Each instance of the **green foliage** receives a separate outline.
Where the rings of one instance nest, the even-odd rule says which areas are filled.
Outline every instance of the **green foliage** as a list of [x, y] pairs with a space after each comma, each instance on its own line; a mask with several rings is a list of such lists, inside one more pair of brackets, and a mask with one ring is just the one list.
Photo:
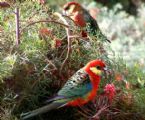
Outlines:
[[11, 76], [11, 73], [17, 58], [17, 57], [14, 53], [13, 55], [9, 55], [3, 59], [1, 60], [0, 65], [0, 81], [3, 82], [3, 78], [9, 76]]
[[[103, 87], [108, 83], [114, 83], [121, 92], [117, 96], [118, 99], [114, 102], [113, 107], [119, 108], [123, 111], [122, 116], [126, 112], [131, 114], [136, 112], [144, 116], [145, 105], [144, 82], [145, 75], [144, 74], [144, 65], [137, 62], [137, 64], [128, 64], [130, 60], [125, 60], [118, 56], [116, 46], [123, 45], [127, 42], [133, 46], [135, 41], [132, 38], [139, 39], [132, 35], [126, 36], [126, 30], [135, 29], [141, 33], [140, 22], [138, 25], [138, 21], [143, 21], [143, 18], [129, 16], [124, 11], [118, 12], [118, 6], [108, 12], [105, 7], [101, 9], [105, 11], [98, 18], [100, 27], [107, 33], [107, 35], [113, 39], [113, 36], [116, 35], [116, 41], [114, 41], [110, 44], [98, 39], [96, 36], [89, 35], [90, 39], [86, 40], [82, 40], [81, 38], [73, 38], [71, 41], [71, 47], [69, 55], [66, 61], [65, 61], [67, 53], [68, 47], [65, 28], [64, 26], [53, 22], [41, 22], [30, 25], [33, 22], [46, 19], [63, 23], [62, 21], [54, 15], [52, 10], [47, 6], [49, 2], [51, 6], [56, 6], [56, 1], [49, 1], [45, 6], [34, 2], [29, 1], [15, 4], [12, 8], [0, 11], [0, 26], [3, 30], [0, 34], [0, 82], [0, 116], [2, 120], [17, 120], [22, 112], [25, 112], [39, 107], [44, 105], [44, 101], [48, 99], [48, 97], [56, 94], [69, 77], [86, 64], [90, 60], [98, 58], [104, 59], [111, 70], [112, 70], [111, 75], [104, 76], [100, 86], [100, 94], [103, 90]], [[54, 111], [51, 114], [38, 117], [37, 119], [53, 118], [58, 120], [63, 119], [67, 120], [71, 114], [71, 119], [86, 119], [79, 114], [78, 111], [67, 108]], [[21, 43], [19, 46], [15, 46], [15, 18], [13, 12], [16, 5], [20, 7], [20, 24], [21, 38], [20, 36]], [[71, 26], [71, 31], [73, 35], [80, 36], [80, 28], [74, 25], [74, 23], [66, 18], [69, 22]], [[44, 28], [47, 28], [53, 31], [51, 35], [41, 35], [40, 30]], [[128, 99], [134, 102], [128, 105], [128, 100], [122, 101], [123, 96], [130, 94], [134, 97]], [[118, 73], [123, 76], [120, 81], [115, 80]], [[103, 27], [105, 23], [109, 24], [109, 29]], [[61, 43], [60, 47], [56, 45], [56, 39]], [[130, 83], [130, 89], [126, 88], [126, 82]], [[142, 41], [137, 41], [138, 45], [142, 44]], [[121, 19], [124, 24], [118, 24]], [[120, 117], [116, 117], [115, 120], [120, 119]], [[131, 42], [127, 40], [131, 38]], [[124, 50], [124, 45], [123, 48], [119, 48]]]

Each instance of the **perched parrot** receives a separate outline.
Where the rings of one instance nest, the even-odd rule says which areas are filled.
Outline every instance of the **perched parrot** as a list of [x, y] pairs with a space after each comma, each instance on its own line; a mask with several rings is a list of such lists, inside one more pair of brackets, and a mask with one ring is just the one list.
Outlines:
[[51, 110], [66, 106], [81, 106], [87, 103], [95, 98], [97, 92], [101, 77], [102, 72], [106, 70], [106, 66], [103, 60], [93, 60], [89, 62], [85, 65], [85, 66], [76, 72], [65, 84], [62, 88], [63, 89], [60, 89], [55, 97], [47, 101], [49, 104], [45, 106], [32, 111], [26, 113], [22, 113], [21, 118], [23, 120], [24, 120], [37, 115], [40, 114], [44, 113]]
[[71, 18], [75, 23], [77, 25], [81, 27], [86, 27], [88, 32], [92, 34], [92, 35], [96, 35], [99, 39], [104, 40], [110, 42], [110, 39], [109, 41], [105, 35], [104, 36], [100, 29], [98, 25], [96, 20], [92, 17], [86, 9], [82, 7], [79, 3], [75, 2], [69, 2], [65, 4], [63, 8], [64, 12], [64, 14], [65, 14], [71, 17]]

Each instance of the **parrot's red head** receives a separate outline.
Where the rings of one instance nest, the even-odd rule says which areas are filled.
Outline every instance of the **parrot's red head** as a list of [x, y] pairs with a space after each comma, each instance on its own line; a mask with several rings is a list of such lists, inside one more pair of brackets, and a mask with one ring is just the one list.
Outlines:
[[64, 15], [70, 16], [70, 17], [76, 24], [77, 25], [81, 27], [86, 27], [86, 23], [84, 15], [84, 9], [83, 8], [79, 3], [75, 2], [69, 2], [65, 4], [63, 8], [64, 11], [63, 12]]
[[88, 73], [92, 73], [96, 75], [100, 76], [102, 73], [106, 68], [106, 66], [103, 60], [93, 60], [89, 62], [84, 68], [84, 70]]
[[74, 6], [81, 7], [80, 4], [74, 1], [73, 2], [69, 2], [64, 5], [63, 8], [65, 10], [71, 9], [69, 8], [72, 6]]
[[72, 1], [74, 2], [69, 2], [64, 5], [63, 7], [64, 11], [66, 11], [70, 13], [75, 13], [76, 11], [80, 11], [82, 8], [80, 4], [76, 2]]

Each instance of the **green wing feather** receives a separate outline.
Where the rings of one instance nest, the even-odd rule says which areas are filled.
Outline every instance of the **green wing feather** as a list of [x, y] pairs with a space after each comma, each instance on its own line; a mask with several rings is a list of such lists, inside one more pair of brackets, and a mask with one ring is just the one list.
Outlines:
[[90, 92], [92, 88], [91, 85], [91, 81], [89, 79], [89, 75], [82, 69], [81, 69], [75, 73], [66, 83], [62, 89], [58, 92], [58, 95], [63, 96], [67, 98], [72, 98], [70, 99], [78, 97], [82, 97], [86, 94]]

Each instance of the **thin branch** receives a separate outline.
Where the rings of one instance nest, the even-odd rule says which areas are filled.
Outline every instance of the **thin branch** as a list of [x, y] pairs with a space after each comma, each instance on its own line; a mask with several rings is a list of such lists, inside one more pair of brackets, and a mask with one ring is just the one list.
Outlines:
[[44, 22], [49, 23], [50, 22], [59, 24], [67, 28], [69, 28], [69, 26], [65, 24], [61, 23], [57, 21], [51, 20], [41, 20], [33, 22], [32, 22], [27, 25], [22, 29], [20, 33], [21, 33], [28, 27], [37, 23], [41, 23]]
[[31, 19], [36, 15], [40, 12], [39, 11], [35, 11], [28, 19], [30, 20]]
[[19, 45], [20, 43], [20, 28], [19, 23], [20, 25], [19, 18], [19, 8], [17, 6], [15, 9], [15, 16], [16, 30], [16, 45]]
[[86, 118], [91, 118], [93, 113], [92, 112], [92, 111], [82, 106], [79, 106], [79, 107], [83, 114], [84, 114], [88, 117]]
[[86, 118], [89, 118], [90, 120], [91, 117], [87, 115], [85, 115], [87, 114], [80, 110], [77, 111]]
[[85, 40], [86, 39], [87, 41], [88, 38], [75, 35], [74, 36], [70, 36], [71, 40], [72, 38], [81, 39]]
[[[69, 28], [70, 27], [66, 27], [65, 30], [66, 30], [67, 40], [68, 44], [67, 45], [67, 52], [66, 57], [63, 62], [60, 68], [60, 74], [63, 69], [65, 64], [69, 57], [71, 45], [71, 40], [70, 42], [71, 36], [71, 32]], [[59, 17], [67, 26], [69, 26], [68, 22], [67, 22], [61, 14], [57, 13], [54, 14]]]
[[63, 51], [61, 53], [59, 57], [59, 58], [63, 58], [62, 57], [64, 54], [67, 48], [65, 47]]
[[99, 118], [99, 115], [109, 107], [110, 106], [105, 106], [101, 108], [93, 117], [94, 118]]

